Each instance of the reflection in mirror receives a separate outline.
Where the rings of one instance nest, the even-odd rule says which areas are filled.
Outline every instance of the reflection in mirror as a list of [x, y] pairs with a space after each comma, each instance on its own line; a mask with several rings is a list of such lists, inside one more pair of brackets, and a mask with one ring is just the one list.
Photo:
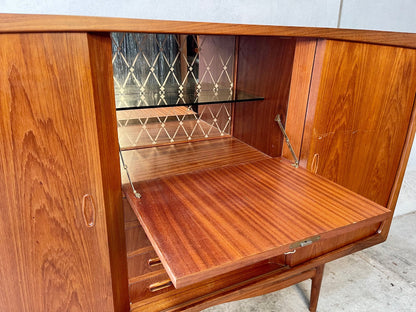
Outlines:
[[[124, 149], [165, 143], [169, 143], [229, 135], [231, 122], [231, 103], [225, 103], [233, 101], [234, 79], [234, 52], [235, 38], [231, 36], [217, 36], [127, 33], [112, 33], [114, 82], [119, 132], [120, 146]], [[200, 105], [203, 103], [216, 103], [208, 105]]]

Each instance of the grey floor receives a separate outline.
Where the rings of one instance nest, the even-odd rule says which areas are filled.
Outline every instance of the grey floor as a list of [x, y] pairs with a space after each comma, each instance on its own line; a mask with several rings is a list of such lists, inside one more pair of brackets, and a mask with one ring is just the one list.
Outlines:
[[[329, 263], [325, 266], [325, 270], [318, 307], [318, 312], [330, 312], [343, 311], [358, 312], [401, 311], [405, 312], [416, 311], [416, 171], [406, 173], [389, 236], [386, 242]], [[308, 311], [308, 304], [310, 288], [310, 281], [306, 281], [299, 284], [277, 292], [249, 299], [224, 304], [206, 309], [205, 312], [280, 311], [285, 312]]]

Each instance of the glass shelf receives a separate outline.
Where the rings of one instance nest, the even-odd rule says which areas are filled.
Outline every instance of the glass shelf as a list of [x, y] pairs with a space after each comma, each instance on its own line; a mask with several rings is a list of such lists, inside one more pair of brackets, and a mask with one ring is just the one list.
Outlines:
[[264, 100], [264, 97], [252, 95], [237, 90], [235, 98], [230, 90], [220, 90], [216, 91], [210, 90], [201, 90], [199, 93], [194, 90], [190, 91], [185, 90], [184, 92], [153, 92], [139, 93], [117, 94], [115, 95], [117, 106], [117, 111], [139, 109], [184, 106], [194, 106], [212, 104], [240, 102], [251, 101]]

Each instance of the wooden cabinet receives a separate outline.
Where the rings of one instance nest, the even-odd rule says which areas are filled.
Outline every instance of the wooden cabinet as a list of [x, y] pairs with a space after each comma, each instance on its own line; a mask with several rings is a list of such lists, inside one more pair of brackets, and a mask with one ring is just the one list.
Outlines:
[[[278, 290], [306, 279], [312, 279], [311, 311], [315, 312], [325, 263], [386, 240], [414, 134], [414, 102], [416, 91], [416, 35], [324, 29], [167, 22], [98, 18], [0, 15], [0, 80], [0, 195], [3, 199], [0, 211], [0, 249], [9, 251], [0, 253], [0, 309], [11, 311], [162, 311], [199, 310], [219, 303], [246, 298]], [[205, 75], [195, 75], [198, 70], [213, 76], [221, 72], [229, 84], [225, 93], [215, 83], [211, 86], [217, 99], [188, 103], [173, 107], [155, 107], [137, 112], [116, 112], [112, 65], [111, 42], [123, 42], [124, 35], [116, 36], [110, 32], [146, 32], [138, 41], [153, 33], [173, 34], [155, 49], [155, 57], [176, 44], [176, 52], [160, 60], [171, 74], [178, 69], [177, 79], [195, 78], [189, 85], [199, 94]], [[127, 56], [123, 62], [127, 78], [142, 84], [137, 96], [145, 100], [144, 80], [158, 79], [156, 65], [146, 56], [148, 75], [142, 80], [134, 75], [138, 63], [130, 64]], [[172, 119], [178, 118], [180, 140], [168, 135], [159, 145], [151, 135], [159, 133], [139, 118], [159, 120], [163, 132]], [[149, 134], [145, 146], [124, 146], [132, 132], [139, 128]], [[276, 119], [279, 114], [301, 165], [296, 168]], [[117, 125], [127, 125], [130, 113], [135, 120], [130, 128], [119, 129], [123, 159], [128, 168], [131, 184], [120, 165]], [[215, 68], [208, 60], [213, 50], [210, 44], [220, 47], [221, 66]], [[163, 102], [168, 98], [164, 84], [156, 85], [158, 92], [153, 97]], [[203, 133], [195, 141], [184, 124], [188, 121]], [[217, 138], [209, 138], [210, 125], [218, 123]], [[113, 53], [119, 53], [123, 46], [113, 46]], [[123, 83], [115, 87], [122, 97]], [[142, 198], [133, 193], [132, 184]], [[185, 95], [179, 87], [176, 95]]]
[[[95, 88], [97, 84], [107, 86], [112, 77], [108, 75], [109, 64], [103, 63], [98, 69], [92, 59], [101, 59], [96, 53], [111, 42], [99, 36], [76, 33], [60, 34], [44, 33], [40, 34], [2, 34], [0, 51], [1, 83], [0, 127], [1, 131], [0, 193], [2, 198], [0, 225], [1, 229], [0, 278], [1, 282], [0, 309], [4, 311], [109, 311], [116, 304], [121, 308], [124, 293], [113, 296], [112, 282], [122, 291], [126, 291], [127, 284], [117, 283], [112, 279], [112, 275], [126, 276], [125, 262], [115, 260], [124, 252], [122, 236], [117, 232], [117, 222], [122, 221], [122, 216], [115, 213], [121, 201], [117, 152], [115, 128], [108, 128], [106, 138], [102, 137], [100, 126], [96, 123], [101, 117], [99, 113], [113, 106], [113, 100], [102, 101], [100, 88]], [[104, 143], [110, 152], [113, 147], [114, 156], [102, 151], [100, 146]]]

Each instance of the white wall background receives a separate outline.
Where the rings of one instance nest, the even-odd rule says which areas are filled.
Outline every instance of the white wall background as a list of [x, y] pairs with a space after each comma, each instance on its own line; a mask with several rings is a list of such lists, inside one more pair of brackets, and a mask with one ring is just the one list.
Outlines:
[[[253, 24], [299, 26], [332, 27], [409, 32], [416, 33], [416, 0], [238, 0], [110, 0], [19, 0], [0, 0], [0, 13], [7, 13], [52, 14], [121, 17], [178, 20], [241, 23]], [[402, 214], [416, 209], [416, 145], [414, 144], [395, 214]]]
[[322, 26], [335, 27], [337, 22], [340, 0], [238, 0], [119, 0], [74, 0], [70, 1], [56, 0], [0, 0], [4, 4], [0, 6], [0, 11], [7, 12], [60, 14], [83, 15], [143, 18], [198, 21], [267, 24], [300, 25]]

